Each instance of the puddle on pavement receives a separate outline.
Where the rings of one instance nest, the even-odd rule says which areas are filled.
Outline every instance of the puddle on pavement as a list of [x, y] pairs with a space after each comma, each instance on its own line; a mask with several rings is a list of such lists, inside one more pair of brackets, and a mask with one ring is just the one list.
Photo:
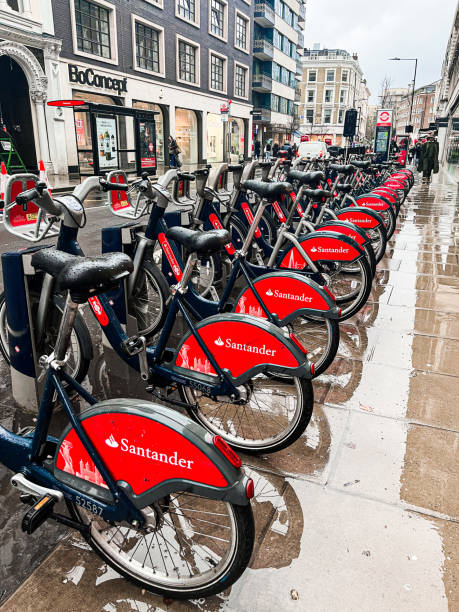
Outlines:
[[[254, 611], [304, 609], [314, 601], [314, 609], [330, 609], [330, 583], [343, 609], [424, 609], [425, 602], [434, 602], [435, 610], [444, 611], [457, 595], [454, 568], [459, 526], [403, 510], [400, 499], [415, 506], [458, 517], [457, 434], [459, 423], [454, 397], [458, 396], [459, 322], [457, 303], [459, 292], [459, 245], [454, 242], [451, 224], [458, 219], [451, 202], [455, 192], [442, 201], [445, 192], [439, 189], [420, 202], [418, 190], [410, 201], [378, 270], [370, 299], [358, 315], [341, 324], [341, 340], [337, 358], [328, 371], [315, 382], [315, 407], [309, 428], [294, 445], [272, 456], [242, 458], [255, 483], [256, 546], [249, 570], [229, 591], [207, 600], [179, 603], [146, 594], [123, 580], [91, 551], [75, 533], [58, 546], [27, 584], [4, 607], [5, 611], [22, 609], [33, 598], [45, 608], [55, 605], [54, 592], [59, 591], [61, 609], [161, 612], [195, 610], [214, 612], [222, 610]], [[9, 596], [67, 533], [52, 523], [27, 540], [19, 529], [24, 509], [8, 485], [10, 475], [0, 468], [0, 491], [7, 511], [1, 520], [3, 560], [0, 581]], [[135, 372], [128, 369], [103, 343], [95, 325], [90, 323], [96, 351], [85, 386], [98, 398], [129, 396], [151, 400]], [[7, 372], [0, 360], [0, 423], [15, 430], [33, 424], [34, 411], [14, 410]], [[97, 252], [98, 237], [87, 238], [87, 252]], [[52, 426], [59, 432], [65, 419], [58, 411]], [[93, 211], [94, 218], [103, 219], [104, 210]]]

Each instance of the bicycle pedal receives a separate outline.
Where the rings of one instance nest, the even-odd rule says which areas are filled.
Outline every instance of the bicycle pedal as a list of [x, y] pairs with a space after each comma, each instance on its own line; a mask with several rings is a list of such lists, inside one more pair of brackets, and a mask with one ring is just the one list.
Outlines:
[[29, 535], [33, 533], [50, 517], [53, 512], [54, 506], [56, 502], [55, 498], [49, 495], [44, 495], [32, 506], [28, 510], [22, 520], [22, 530]]
[[145, 338], [142, 336], [132, 336], [123, 342], [122, 345], [123, 350], [130, 356], [134, 356], [140, 353], [145, 347]]
[[261, 266], [265, 265], [264, 264], [263, 258], [259, 252], [257, 252], [255, 256], [257, 264]]

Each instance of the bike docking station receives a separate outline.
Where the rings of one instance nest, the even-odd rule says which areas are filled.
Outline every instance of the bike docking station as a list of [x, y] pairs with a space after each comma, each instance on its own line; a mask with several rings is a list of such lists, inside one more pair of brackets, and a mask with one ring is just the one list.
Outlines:
[[[1, 258], [4, 284], [12, 391], [14, 401], [23, 408], [37, 410], [39, 405], [40, 385], [37, 380], [39, 354], [37, 354], [35, 338], [45, 330], [36, 330], [33, 323], [31, 294], [38, 275], [31, 264], [32, 254], [48, 245], [37, 245], [25, 249], [4, 253]], [[37, 241], [41, 239], [46, 231], [49, 237], [56, 236], [58, 228], [53, 228], [50, 222], [43, 219], [37, 206], [30, 201], [25, 208], [14, 203], [16, 196], [21, 192], [35, 187], [38, 179], [34, 174], [18, 174], [8, 178], [5, 189], [4, 223], [8, 231], [19, 237], [27, 236], [29, 240]], [[39, 304], [38, 308], [45, 308], [45, 304]]]

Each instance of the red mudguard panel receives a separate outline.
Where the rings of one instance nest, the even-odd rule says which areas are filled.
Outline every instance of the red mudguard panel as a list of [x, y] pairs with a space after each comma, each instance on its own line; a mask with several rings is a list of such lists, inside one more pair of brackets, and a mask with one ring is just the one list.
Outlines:
[[[271, 313], [275, 313], [281, 320], [298, 310], [303, 308], [314, 309], [321, 311], [330, 311], [330, 305], [319, 290], [299, 278], [289, 277], [272, 274], [267, 277], [257, 280], [254, 285], [265, 305]], [[246, 289], [239, 299], [235, 309], [235, 313], [246, 314], [263, 318], [267, 318], [256, 297], [250, 288]]]
[[[209, 215], [209, 220], [214, 228], [217, 229], [224, 229], [224, 228], [220, 220], [215, 213], [213, 213]], [[234, 246], [231, 242], [225, 245], [225, 248], [229, 255], [234, 255], [236, 251], [236, 250]]]
[[[131, 206], [128, 195], [127, 195], [126, 191], [110, 191], [111, 205], [114, 211], [122, 210]], [[127, 184], [127, 177], [124, 172], [116, 172], [110, 175], [110, 183]]]
[[[139, 495], [162, 482], [172, 479], [184, 479], [218, 487], [227, 486], [227, 481], [215, 465], [205, 454], [183, 436], [172, 429], [151, 419], [137, 415], [122, 413], [104, 413], [82, 420], [83, 427], [115, 480], [129, 482], [134, 494]], [[57, 469], [102, 487], [108, 487], [77, 435], [74, 429], [71, 429], [61, 444], [56, 462]]]
[[333, 222], [322, 224], [319, 226], [320, 231], [327, 231], [340, 233], [347, 236], [352, 239], [360, 245], [365, 245], [368, 241], [361, 234], [355, 231], [351, 228], [346, 226], [337, 224], [333, 224]]
[[[220, 368], [227, 368], [235, 379], [257, 365], [264, 364], [270, 364], [288, 367], [298, 367], [299, 363], [288, 347], [270, 333], [252, 324], [239, 321], [226, 320], [221, 322], [215, 322], [204, 325], [198, 329], [199, 334], [215, 359]], [[217, 375], [194, 336], [190, 335], [183, 343], [177, 355], [176, 366], [210, 375]]]
[[372, 195], [366, 195], [356, 199], [357, 206], [361, 206], [369, 208], [374, 210], [381, 211], [387, 210], [390, 206], [390, 204], [382, 199], [376, 195], [370, 196]]
[[338, 219], [352, 223], [355, 225], [364, 229], [371, 229], [380, 225], [380, 221], [374, 217], [362, 211], [356, 211], [354, 212], [339, 212], [338, 210], [337, 215]]
[[[339, 237], [327, 236], [328, 237], [311, 235], [301, 241], [301, 245], [312, 261], [353, 261], [362, 254], [350, 244]], [[303, 269], [308, 265], [295, 246], [287, 252], [280, 264], [280, 268]]]
[[374, 193], [377, 194], [381, 195], [392, 203], [396, 203], [397, 202], [397, 198], [395, 196], [395, 191], [384, 188], [378, 188], [374, 190]]
[[384, 183], [384, 186], [395, 189], [404, 190], [406, 186], [402, 182], [393, 180], [389, 180]]
[[[11, 226], [16, 227], [20, 227], [22, 226], [36, 224], [38, 216], [39, 207], [33, 202], [29, 202], [25, 211], [21, 205], [16, 205], [11, 208], [9, 212], [9, 218]], [[36, 181], [32, 180], [27, 181], [25, 188], [22, 181], [19, 180], [14, 182], [11, 186], [11, 202], [14, 202], [18, 194], [26, 190], [32, 189], [36, 186]]]

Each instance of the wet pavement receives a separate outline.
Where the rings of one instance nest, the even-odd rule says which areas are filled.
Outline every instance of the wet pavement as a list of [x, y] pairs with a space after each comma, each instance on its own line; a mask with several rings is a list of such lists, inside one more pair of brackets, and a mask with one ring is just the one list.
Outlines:
[[[0, 466], [0, 489], [3, 511], [0, 520], [2, 540], [0, 592], [5, 590], [2, 611], [55, 610], [66, 612], [81, 610], [129, 611], [233, 611], [310, 610], [315, 612], [368, 610], [451, 611], [459, 610], [459, 201], [456, 186], [436, 180], [431, 186], [415, 185], [399, 218], [398, 228], [379, 267], [369, 302], [357, 316], [341, 325], [341, 341], [338, 356], [329, 370], [314, 383], [316, 401], [313, 418], [305, 434], [290, 448], [269, 457], [244, 457], [244, 462], [255, 483], [256, 546], [249, 569], [231, 589], [206, 601], [173, 602], [145, 593], [124, 581], [91, 551], [78, 535], [50, 523], [29, 538], [19, 530], [24, 509], [8, 485], [9, 475]], [[126, 389], [132, 389], [134, 397], [145, 396], [134, 373], [123, 368], [104, 347], [93, 326], [96, 353], [87, 385], [98, 398], [126, 395]], [[0, 423], [15, 429], [32, 424], [33, 411], [14, 410], [8, 377], [2, 366], [0, 382]], [[88, 212], [88, 228], [80, 233], [82, 246], [89, 255], [97, 253], [99, 246], [98, 226], [119, 222], [101, 207]], [[0, 231], [0, 247], [23, 246]], [[61, 427], [59, 414], [53, 427]]]

